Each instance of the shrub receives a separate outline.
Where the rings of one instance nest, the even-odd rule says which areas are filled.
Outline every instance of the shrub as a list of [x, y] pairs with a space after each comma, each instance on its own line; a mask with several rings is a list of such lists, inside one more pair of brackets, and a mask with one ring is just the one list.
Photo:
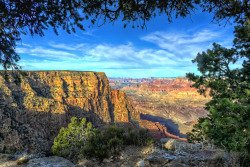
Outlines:
[[129, 145], [131, 144], [140, 146], [144, 146], [150, 144], [152, 144], [153, 140], [151, 135], [149, 134], [148, 130], [142, 129], [138, 131], [133, 131], [130, 128], [128, 135], [129, 136], [125, 135], [125, 129], [117, 126], [111, 126], [103, 131], [93, 128], [91, 123], [87, 123], [85, 118], [81, 119], [73, 117], [70, 123], [67, 128], [62, 128], [59, 134], [54, 140], [54, 144], [52, 147], [54, 155], [55, 154], [63, 157], [68, 158], [74, 161], [77, 158], [96, 158], [101, 161], [105, 158], [109, 157], [111, 155], [118, 155], [120, 151], [124, 148], [125, 145]]
[[154, 141], [152, 135], [150, 134], [148, 129], [140, 129], [139, 132], [139, 138], [138, 136], [139, 144], [140, 146], [144, 146], [153, 144]]
[[87, 142], [87, 136], [91, 134], [93, 129], [92, 126], [90, 122], [86, 124], [86, 119], [84, 118], [80, 119], [80, 118], [73, 117], [72, 116], [71, 121], [70, 125], [69, 123], [67, 128], [61, 128], [61, 129], [57, 137], [55, 137], [54, 141], [54, 145], [52, 146], [53, 152], [56, 155], [71, 159], [75, 158], [78, 156], [79, 152], [84, 146]]
[[125, 132], [123, 128], [117, 127], [119, 126], [113, 125], [115, 126], [111, 126], [104, 130], [104, 134], [107, 139], [110, 140], [112, 138], [116, 137], [120, 139], [124, 140], [125, 136], [124, 135]]
[[113, 155], [119, 153], [123, 147], [124, 145], [125, 136], [124, 135], [124, 129], [117, 126], [111, 126], [102, 132], [99, 129], [95, 129], [92, 134], [88, 136], [88, 142], [83, 148], [81, 152], [81, 157], [90, 158], [94, 157], [99, 159], [101, 161], [105, 158], [110, 157], [108, 156]]
[[104, 131], [104, 136], [107, 141], [107, 144], [109, 151], [110, 154], [115, 154], [120, 152], [118, 151], [121, 151], [124, 146], [126, 138], [124, 129], [117, 126], [111, 126]]
[[92, 135], [91, 133], [88, 137], [88, 141], [86, 145], [81, 149], [81, 153], [80, 157], [83, 158], [92, 158], [94, 157], [100, 160], [101, 161], [105, 158], [109, 156], [108, 148], [107, 146], [107, 142], [102, 132], [98, 129], [94, 129]]
[[144, 146], [153, 144], [154, 141], [152, 135], [150, 134], [148, 129], [141, 129], [138, 131], [133, 131], [132, 129], [128, 129], [127, 143], [128, 145], [132, 144], [130, 145]]

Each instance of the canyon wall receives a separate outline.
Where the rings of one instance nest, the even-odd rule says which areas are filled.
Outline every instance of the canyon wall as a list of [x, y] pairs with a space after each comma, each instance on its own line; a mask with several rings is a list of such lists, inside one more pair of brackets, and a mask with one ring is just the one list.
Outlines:
[[[186, 132], [190, 132], [199, 117], [206, 117], [208, 113], [203, 107], [212, 98], [200, 95], [195, 88], [190, 87], [193, 83], [186, 78], [182, 77], [176, 78], [157, 78], [149, 79], [149, 81], [141, 82], [139, 78], [137, 84], [133, 79], [133, 84], [126, 84], [130, 86], [125, 86], [120, 89], [124, 91], [131, 101], [132, 105], [140, 114], [142, 120], [148, 120], [143, 122], [144, 124], [148, 123], [150, 128], [155, 124], [155, 128], [160, 127], [159, 124], [167, 128], [167, 132], [173, 135], [181, 137], [185, 137]], [[123, 80], [115, 80], [116, 84], [122, 81], [122, 83], [126, 83], [124, 79]], [[163, 135], [158, 135], [157, 139], [162, 136]], [[169, 136], [166, 132], [163, 136], [165, 135]], [[130, 82], [128, 79], [127, 82]]]
[[61, 127], [65, 127], [70, 122], [70, 118], [74, 116], [81, 117], [85, 117], [96, 126], [102, 126], [108, 123], [122, 123], [133, 127], [133, 121], [139, 120], [140, 115], [133, 108], [125, 93], [119, 90], [115, 90], [110, 88], [108, 79], [103, 72], [88, 72], [66, 71], [34, 71], [32, 72], [26, 72], [27, 76], [22, 78], [21, 84], [17, 85], [13, 83], [13, 79], [10, 75], [10, 82], [5, 81], [3, 77], [3, 71], [0, 75], [0, 151], [6, 151], [45, 152], [50, 152], [52, 143], [54, 138], [58, 133]]

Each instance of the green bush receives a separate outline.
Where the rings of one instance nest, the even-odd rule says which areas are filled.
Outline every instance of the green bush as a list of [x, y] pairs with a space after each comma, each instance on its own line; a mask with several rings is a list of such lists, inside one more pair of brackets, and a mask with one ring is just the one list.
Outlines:
[[125, 140], [126, 138], [124, 133], [125, 133], [124, 129], [117, 126], [110, 126], [110, 127], [106, 129], [103, 133], [105, 138], [107, 142], [107, 144], [109, 151], [110, 154], [115, 154], [122, 150], [123, 146], [124, 148]]
[[55, 137], [54, 141], [54, 145], [52, 146], [53, 152], [56, 155], [71, 159], [75, 158], [78, 156], [79, 152], [84, 146], [87, 142], [87, 137], [91, 134], [93, 130], [91, 122], [87, 123], [85, 118], [80, 119], [80, 118], [73, 117], [71, 118], [71, 122], [70, 125], [69, 123], [67, 128], [61, 128], [61, 129], [57, 137]]
[[89, 158], [93, 158], [94, 157], [100, 160], [101, 161], [105, 158], [110, 157], [108, 156], [116, 154], [120, 152], [124, 146], [125, 140], [124, 129], [117, 126], [110, 126], [110, 127], [106, 129], [102, 132], [98, 129], [95, 129], [92, 134], [88, 136], [88, 142], [83, 148], [81, 152], [81, 157]]
[[74, 161], [77, 158], [98, 158], [101, 162], [104, 158], [108, 158], [111, 155], [118, 155], [120, 151], [124, 148], [125, 145], [131, 145], [131, 144], [140, 146], [144, 146], [150, 144], [152, 144], [153, 140], [151, 135], [150, 135], [148, 130], [142, 129], [138, 131], [133, 131], [130, 128], [127, 136], [124, 129], [117, 126], [111, 126], [106, 129], [102, 131], [98, 129], [92, 128], [92, 123], [87, 123], [85, 118], [81, 119], [73, 117], [70, 123], [67, 128], [62, 128], [59, 134], [54, 140], [54, 144], [52, 147], [54, 155], [55, 154], [63, 157], [68, 158]]
[[148, 129], [140, 129], [139, 131], [139, 135], [138, 139], [139, 141], [138, 145], [143, 146], [149, 145], [153, 144], [154, 140], [151, 134], [150, 134]]
[[205, 132], [208, 131], [206, 130], [208, 129], [203, 127], [208, 127], [209, 123], [208, 118], [199, 118], [198, 123], [198, 124], [193, 125], [193, 128], [191, 132], [188, 132], [186, 133], [188, 142], [190, 143], [203, 142], [203, 141], [208, 139], [208, 138]]
[[152, 135], [150, 134], [148, 129], [141, 129], [138, 131], [134, 131], [130, 128], [128, 129], [127, 144], [130, 145], [144, 146], [153, 144], [154, 141]]
[[88, 136], [88, 143], [82, 148], [80, 157], [83, 158], [96, 158], [102, 161], [103, 159], [108, 157], [109, 156], [108, 145], [107, 147], [107, 142], [102, 132], [98, 129], [94, 129], [92, 134]]

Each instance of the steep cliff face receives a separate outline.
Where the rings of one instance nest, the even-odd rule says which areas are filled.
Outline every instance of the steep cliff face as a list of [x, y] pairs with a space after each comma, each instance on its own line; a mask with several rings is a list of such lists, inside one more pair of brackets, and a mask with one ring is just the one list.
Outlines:
[[0, 151], [7, 149], [20, 150], [30, 152], [34, 152], [49, 151], [54, 138], [58, 133], [61, 127], [66, 126], [69, 122], [72, 116], [84, 117], [93, 122], [96, 126], [100, 126], [106, 123], [120, 122], [130, 124], [131, 120], [135, 120], [139, 119], [139, 115], [132, 107], [125, 93], [119, 90], [114, 90], [110, 88], [108, 80], [105, 74], [101, 72], [87, 72], [65, 71], [36, 71], [34, 72], [27, 72], [27, 77], [24, 77], [20, 85], [16, 85], [12, 82], [9, 83], [4, 80], [2, 73], [0, 76]]

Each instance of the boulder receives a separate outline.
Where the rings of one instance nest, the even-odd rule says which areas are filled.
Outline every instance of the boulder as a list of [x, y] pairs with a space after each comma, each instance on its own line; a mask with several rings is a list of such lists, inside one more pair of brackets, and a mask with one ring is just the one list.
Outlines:
[[176, 139], [169, 139], [164, 145], [165, 148], [169, 150], [174, 150], [182, 148], [180, 147], [185, 147], [186, 143], [186, 142]]

